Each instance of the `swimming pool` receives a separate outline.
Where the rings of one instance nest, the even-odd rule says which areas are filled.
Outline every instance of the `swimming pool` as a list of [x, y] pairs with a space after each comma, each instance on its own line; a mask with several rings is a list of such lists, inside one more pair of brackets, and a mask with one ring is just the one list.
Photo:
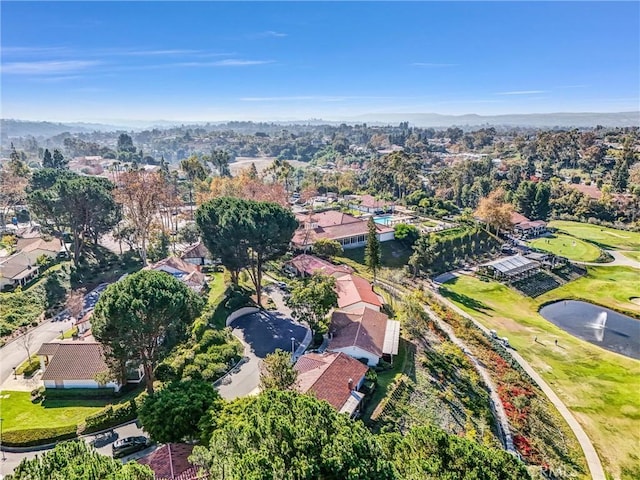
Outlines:
[[383, 216], [378, 216], [374, 217], [374, 222], [378, 224], [385, 225], [389, 225], [393, 219], [395, 215], [385, 215]]

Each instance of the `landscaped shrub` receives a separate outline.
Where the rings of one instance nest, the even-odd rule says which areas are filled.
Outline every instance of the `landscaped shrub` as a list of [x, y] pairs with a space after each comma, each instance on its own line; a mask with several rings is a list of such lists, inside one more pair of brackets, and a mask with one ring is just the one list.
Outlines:
[[116, 393], [113, 388], [79, 389], [46, 389], [45, 396], [48, 399], [72, 399], [85, 398], [83, 399], [92, 398], [111, 398], [119, 396], [122, 393]]
[[82, 433], [90, 433], [110, 428], [121, 424], [136, 418], [137, 414], [137, 407], [136, 402], [133, 398], [130, 402], [114, 405], [108, 405], [100, 411], [85, 418], [84, 428], [82, 428]]
[[43, 445], [77, 437], [77, 425], [68, 425], [66, 426], [51, 428], [43, 428], [27, 429], [3, 432], [2, 441], [3, 445], [11, 447], [23, 447]]

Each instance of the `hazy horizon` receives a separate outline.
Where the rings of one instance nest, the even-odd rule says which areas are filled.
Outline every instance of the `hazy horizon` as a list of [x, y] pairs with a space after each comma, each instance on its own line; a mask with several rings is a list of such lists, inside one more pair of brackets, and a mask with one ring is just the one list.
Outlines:
[[2, 2], [2, 117], [36, 121], [105, 123], [115, 122], [300, 121], [316, 119], [331, 121], [396, 114], [487, 115], [636, 112], [640, 103], [640, 5], [636, 2], [447, 3], [425, 2], [394, 3], [220, 2], [106, 2]]

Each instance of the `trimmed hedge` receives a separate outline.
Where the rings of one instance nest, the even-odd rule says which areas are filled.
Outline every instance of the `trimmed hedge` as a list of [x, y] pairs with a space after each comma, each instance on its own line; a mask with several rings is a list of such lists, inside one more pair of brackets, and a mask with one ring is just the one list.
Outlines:
[[87, 398], [96, 399], [108, 399], [121, 396], [120, 392], [115, 393], [113, 388], [98, 388], [94, 389], [72, 388], [67, 389], [61, 388], [63, 389], [45, 389], [45, 397], [48, 399], [89, 399]]
[[2, 440], [2, 444], [9, 447], [25, 447], [43, 445], [77, 437], [77, 425], [62, 426], [64, 427], [27, 429], [3, 432]]
[[83, 434], [90, 433], [106, 429], [126, 422], [135, 419], [137, 415], [137, 406], [134, 398], [128, 402], [114, 406], [110, 404], [98, 412], [85, 418], [85, 424], [79, 428]]

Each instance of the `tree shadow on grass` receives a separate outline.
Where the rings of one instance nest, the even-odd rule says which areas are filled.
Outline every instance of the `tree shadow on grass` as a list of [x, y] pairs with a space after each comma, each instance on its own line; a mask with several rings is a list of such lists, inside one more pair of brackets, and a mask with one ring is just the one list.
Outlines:
[[456, 292], [449, 290], [443, 290], [443, 295], [453, 301], [461, 304], [468, 308], [469, 308], [480, 313], [486, 313], [486, 311], [493, 311], [493, 309], [484, 303], [480, 301], [466, 295]]

